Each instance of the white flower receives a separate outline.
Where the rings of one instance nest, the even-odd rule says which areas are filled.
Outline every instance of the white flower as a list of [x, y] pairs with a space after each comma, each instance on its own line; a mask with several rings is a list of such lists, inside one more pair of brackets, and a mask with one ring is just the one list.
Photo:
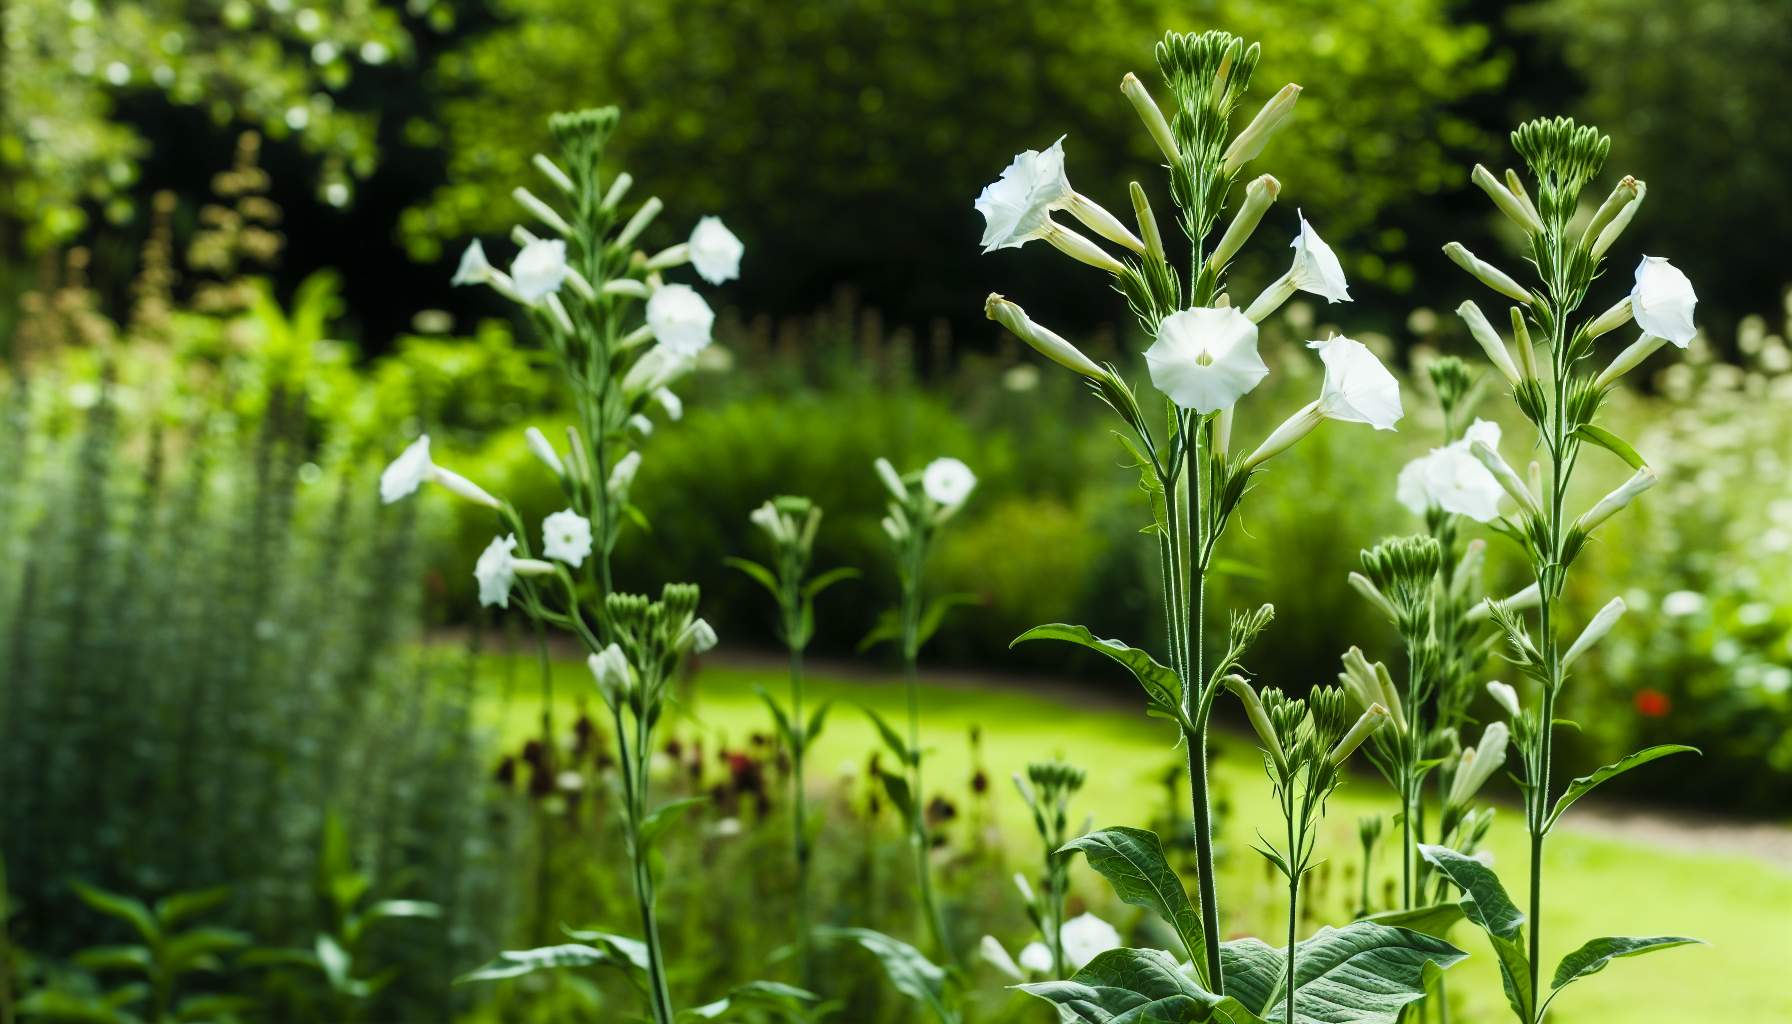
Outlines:
[[978, 482], [974, 474], [960, 459], [943, 457], [932, 461], [923, 469], [922, 482], [923, 490], [934, 503], [948, 509], [958, 508], [966, 501]]
[[507, 607], [509, 592], [514, 581], [515, 569], [512, 553], [519, 542], [513, 534], [502, 538], [494, 538], [477, 560], [474, 573], [479, 589], [479, 603], [483, 606]]
[[1504, 722], [1495, 721], [1486, 726], [1479, 744], [1464, 750], [1450, 789], [1449, 802], [1461, 806], [1471, 798], [1506, 760], [1509, 729]]
[[1155, 343], [1144, 353], [1152, 383], [1180, 406], [1206, 414], [1230, 407], [1241, 397], [1256, 387], [1269, 372], [1257, 350], [1258, 333], [1256, 325], [1234, 308], [1193, 308], [1172, 314], [1160, 323]]
[[1020, 968], [995, 936], [985, 934], [979, 942], [979, 956], [1003, 974], [1017, 981], [1025, 981], [1026, 977]]
[[672, 284], [659, 288], [648, 300], [646, 311], [647, 324], [653, 335], [671, 353], [693, 358], [710, 345], [714, 314], [703, 298], [687, 285]]
[[592, 527], [589, 520], [568, 509], [548, 515], [543, 522], [543, 554], [548, 558], [560, 560], [574, 567], [580, 566], [584, 558], [590, 554], [593, 546]]
[[1492, 698], [1509, 717], [1516, 719], [1520, 718], [1522, 713], [1519, 699], [1516, 690], [1508, 684], [1498, 681], [1491, 681], [1486, 684], [1486, 689]]
[[1692, 318], [1697, 299], [1690, 281], [1683, 272], [1672, 266], [1666, 258], [1644, 256], [1635, 273], [1635, 282], [1630, 296], [1632, 313], [1639, 326], [1648, 334], [1663, 338], [1684, 350], [1697, 332]]
[[569, 269], [566, 260], [566, 243], [561, 240], [534, 239], [521, 249], [511, 265], [511, 277], [517, 293], [526, 302], [533, 303], [558, 290], [567, 277]]
[[435, 482], [451, 492], [472, 502], [493, 508], [500, 508], [500, 502], [482, 488], [456, 473], [432, 464], [430, 456], [428, 435], [422, 435], [402, 452], [382, 473], [380, 484], [382, 503], [389, 504], [415, 493], [423, 482]]
[[481, 242], [474, 238], [463, 252], [456, 271], [451, 281], [452, 285], [470, 285], [488, 283], [491, 279], [493, 269], [487, 260]]
[[679, 648], [693, 654], [702, 654], [716, 647], [718, 639], [712, 627], [703, 618], [695, 618], [681, 633], [677, 641]]
[[1494, 476], [1470, 451], [1473, 442], [1480, 441], [1495, 449], [1500, 442], [1500, 429], [1497, 423], [1477, 419], [1461, 439], [1410, 462], [1401, 470], [1397, 482], [1397, 500], [1416, 515], [1424, 516], [1430, 505], [1436, 504], [1449, 513], [1466, 516], [1478, 522], [1489, 522], [1497, 518], [1504, 490]]
[[1628, 608], [1622, 598], [1614, 598], [1603, 606], [1568, 649], [1561, 662], [1564, 669], [1606, 635]]
[[1118, 933], [1110, 924], [1091, 914], [1086, 913], [1063, 923], [1060, 929], [1060, 941], [1066, 959], [1075, 969], [1080, 970], [1101, 953], [1121, 947], [1121, 939]]
[[1051, 951], [1041, 942], [1035, 940], [1022, 949], [1019, 958], [1019, 966], [1025, 971], [1033, 975], [1047, 975], [1053, 971], [1053, 961]]
[[689, 257], [698, 274], [713, 286], [739, 277], [739, 266], [744, 250], [744, 244], [716, 216], [705, 216], [699, 220], [688, 239]]
[[1331, 420], [1369, 424], [1378, 430], [1392, 430], [1403, 414], [1398, 382], [1373, 353], [1362, 343], [1343, 336], [1336, 336], [1326, 340], [1309, 342], [1309, 347], [1318, 351], [1326, 369], [1320, 402], [1322, 415]]
[[543, 433], [537, 427], [531, 426], [525, 429], [525, 440], [532, 453], [558, 477], [566, 475], [564, 466], [557, 452]]
[[1028, 241], [1042, 236], [1049, 228], [1049, 213], [1069, 202], [1073, 193], [1066, 174], [1063, 147], [1063, 136], [1044, 151], [1029, 150], [1017, 155], [997, 181], [986, 186], [974, 202], [974, 207], [987, 221], [981, 242], [986, 253], [1000, 248], [1019, 247]]
[[1297, 289], [1326, 298], [1329, 302], [1350, 301], [1347, 284], [1340, 262], [1334, 252], [1297, 210], [1300, 221], [1300, 231], [1291, 244], [1296, 253], [1289, 275]]
[[676, 421], [681, 419], [683, 411], [683, 405], [681, 399], [669, 389], [662, 387], [654, 390], [652, 396], [661, 406], [669, 420]]
[[760, 528], [770, 536], [774, 543], [785, 544], [795, 540], [793, 533], [784, 516], [779, 513], [773, 502], [767, 501], [749, 514], [749, 521]]
[[642, 460], [639, 451], [629, 451], [612, 467], [606, 483], [607, 492], [618, 500], [625, 499], [635, 478]]
[[588, 656], [587, 663], [597, 685], [609, 706], [615, 707], [619, 699], [629, 694], [633, 688], [633, 671], [625, 655], [617, 644], [611, 643], [602, 651]]
[[434, 468], [430, 458], [430, 437], [426, 434], [421, 436], [404, 450], [383, 472], [380, 481], [380, 491], [383, 504], [390, 504], [416, 492], [423, 483], [431, 479]]
[[657, 344], [639, 358], [624, 374], [622, 384], [624, 392], [631, 397], [663, 388], [691, 370], [696, 362], [691, 355], [679, 352], [664, 344]]
[[874, 460], [874, 468], [880, 479], [898, 502], [907, 502], [910, 497], [906, 486], [892, 464], [886, 458], [880, 457]]

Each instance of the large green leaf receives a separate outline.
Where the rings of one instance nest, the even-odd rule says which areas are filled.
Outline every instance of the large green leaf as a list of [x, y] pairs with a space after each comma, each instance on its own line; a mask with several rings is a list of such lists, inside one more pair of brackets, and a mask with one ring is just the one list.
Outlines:
[[1552, 828], [1567, 808], [1583, 796], [1601, 784], [1632, 769], [1660, 758], [1683, 752], [1700, 753], [1695, 747], [1677, 744], [1664, 744], [1650, 747], [1627, 756], [1614, 763], [1600, 768], [1591, 774], [1573, 780], [1558, 799], [1545, 828]]
[[1593, 939], [1562, 959], [1555, 973], [1550, 987], [1558, 990], [1575, 981], [1603, 970], [1613, 959], [1634, 956], [1657, 950], [1692, 944], [1703, 944], [1699, 939], [1677, 936], [1657, 936], [1653, 937], [1605, 937]]
[[959, 1024], [961, 1019], [957, 1011], [947, 1005], [945, 992], [947, 976], [945, 970], [930, 961], [914, 947], [873, 929], [824, 927], [816, 929], [816, 937], [826, 940], [853, 942], [874, 955], [880, 962], [893, 987], [903, 994], [927, 1007], [942, 1024]]
[[1534, 1001], [1529, 982], [1530, 964], [1523, 937], [1524, 915], [1512, 902], [1498, 878], [1491, 869], [1479, 861], [1443, 846], [1421, 844], [1419, 850], [1426, 859], [1438, 868], [1465, 893], [1461, 905], [1465, 916], [1487, 934], [1500, 968], [1503, 987], [1509, 1003], [1520, 1020], [1534, 1020]]
[[587, 945], [571, 943], [525, 950], [502, 951], [490, 962], [457, 978], [455, 984], [508, 979], [540, 971], [613, 965], [617, 959], [606, 951]]
[[800, 1016], [806, 1004], [816, 1001], [818, 997], [813, 993], [798, 987], [774, 981], [757, 980], [744, 983], [731, 990], [727, 996], [713, 1002], [681, 1011], [679, 1017], [706, 1020], [721, 1019], [732, 1014], [757, 1008], [779, 1012], [792, 1017]]
[[1053, 1004], [1061, 1024], [1240, 1024], [1261, 1024], [1261, 1019], [1231, 997], [1219, 997], [1201, 988], [1184, 973], [1176, 959], [1163, 950], [1122, 948], [1102, 952], [1068, 980], [1033, 983], [1016, 986], [1022, 991]]
[[153, 947], [159, 944], [162, 938], [162, 930], [149, 908], [139, 901], [128, 896], [113, 893], [79, 882], [73, 882], [72, 887], [80, 899], [96, 910], [127, 922], [134, 928], [145, 943]]
[[231, 890], [227, 885], [205, 889], [174, 893], [158, 901], [154, 909], [155, 915], [164, 928], [173, 928], [192, 918], [216, 908], [228, 900]]
[[[1443, 940], [1411, 930], [1360, 921], [1341, 928], [1325, 928], [1296, 946], [1294, 1024], [1394, 1024], [1405, 1006], [1425, 996], [1427, 967], [1448, 968], [1467, 955]], [[1253, 938], [1224, 943], [1221, 960], [1226, 974], [1227, 993], [1274, 1024], [1287, 1024], [1285, 952]]]
[[1392, 910], [1370, 915], [1365, 920], [1377, 924], [1393, 927], [1401, 927], [1438, 938], [1445, 938], [1451, 928], [1465, 917], [1464, 909], [1459, 902], [1448, 902], [1406, 910]]
[[1049, 639], [1074, 643], [1098, 652], [1127, 667], [1135, 676], [1154, 704], [1179, 714], [1182, 689], [1181, 682], [1175, 672], [1158, 662], [1147, 652], [1117, 640], [1096, 638], [1085, 626], [1053, 623], [1034, 627], [1013, 640], [1010, 646], [1029, 641]]
[[1576, 429], [1575, 434], [1584, 440], [1600, 446], [1617, 455], [1634, 469], [1640, 470], [1646, 468], [1646, 462], [1633, 446], [1608, 430], [1591, 424], [1583, 424]]
[[739, 570], [759, 583], [773, 596], [774, 600], [782, 602], [784, 595], [779, 581], [774, 573], [768, 568], [751, 560], [734, 556], [725, 556], [722, 561], [729, 567]]
[[1061, 851], [1082, 851], [1091, 867], [1103, 875], [1124, 902], [1153, 911], [1171, 925], [1182, 942], [1187, 955], [1198, 959], [1205, 946], [1201, 921], [1179, 877], [1167, 862], [1159, 837], [1149, 830], [1126, 827], [1115, 827], [1089, 833], [1065, 844]]

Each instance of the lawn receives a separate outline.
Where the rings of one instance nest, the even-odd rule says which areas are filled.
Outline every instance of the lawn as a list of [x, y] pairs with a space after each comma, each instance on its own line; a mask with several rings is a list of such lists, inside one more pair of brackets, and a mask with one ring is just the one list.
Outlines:
[[[1596, 984], [1574, 985], [1553, 1004], [1551, 1020], [1633, 1024], [1684, 1024], [1689, 1021], [1748, 1023], [1792, 1020], [1792, 989], [1780, 983], [1792, 951], [1792, 872], [1753, 858], [1688, 853], [1621, 842], [1575, 829], [1572, 813], [1549, 847], [1543, 961], [1550, 967], [1585, 940], [1602, 935], [1683, 934], [1718, 939], [1722, 944], [1667, 951], [1636, 961], [1617, 961]], [[1172, 763], [1169, 729], [1134, 710], [1124, 696], [1092, 699], [1056, 685], [984, 685], [941, 675], [921, 688], [930, 790], [963, 791], [972, 773], [967, 735], [973, 725], [982, 729], [984, 762], [999, 785], [994, 803], [1006, 832], [1032, 840], [1023, 807], [1004, 779], [1029, 761], [1057, 754], [1089, 769], [1089, 781], [1073, 808], [1094, 815], [1094, 825], [1144, 824], [1166, 798], [1159, 780]], [[1232, 822], [1224, 838], [1237, 852], [1227, 860], [1222, 886], [1228, 929], [1274, 936], [1286, 926], [1257, 857], [1240, 845], [1255, 827], [1271, 828], [1277, 815], [1256, 757], [1242, 739], [1225, 738], [1214, 756], [1217, 789], [1232, 802]], [[820, 785], [844, 771], [858, 771], [877, 736], [855, 704], [873, 708], [897, 723], [906, 712], [903, 690], [895, 676], [847, 679], [817, 675], [807, 682], [811, 701], [836, 701], [826, 733], [812, 750], [811, 777]], [[769, 731], [766, 711], [753, 690], [761, 684], [782, 695], [786, 684], [780, 667], [708, 665], [681, 711], [680, 730], [698, 730], [719, 743], [741, 743], [754, 731]], [[482, 676], [480, 715], [513, 739], [537, 727], [539, 710], [531, 662], [512, 675], [494, 658]], [[1360, 858], [1354, 826], [1359, 814], [1390, 812], [1391, 799], [1374, 775], [1359, 775], [1333, 798], [1318, 856], [1353, 864]], [[1467, 997], [1470, 1021], [1508, 1020], [1495, 966], [1479, 934], [1461, 925], [1451, 938], [1475, 956], [1451, 972], [1452, 991]], [[1495, 822], [1490, 845], [1509, 891], [1518, 896], [1528, 886], [1526, 840], [1517, 808], [1504, 807]], [[595, 699], [582, 662], [555, 662], [556, 704], [571, 710], [578, 696]], [[1097, 901], [1106, 902], [1105, 882], [1080, 865], [1072, 884]], [[1385, 844], [1376, 864], [1377, 887], [1397, 864]], [[497, 680], [508, 675], [516, 681], [507, 701]]]

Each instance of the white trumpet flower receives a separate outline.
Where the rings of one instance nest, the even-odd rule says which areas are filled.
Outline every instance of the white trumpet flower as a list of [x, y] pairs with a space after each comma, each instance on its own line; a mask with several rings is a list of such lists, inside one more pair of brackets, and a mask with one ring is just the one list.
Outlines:
[[719, 641], [712, 627], [703, 618], [696, 618], [682, 631], [677, 641], [677, 645], [681, 650], [694, 655], [700, 655], [714, 648]]
[[483, 606], [508, 607], [508, 596], [517, 575], [544, 575], [554, 571], [550, 564], [539, 560], [515, 558], [512, 553], [519, 544], [515, 535], [511, 534], [501, 538], [495, 537], [477, 559], [473, 574], [478, 584], [478, 601]]
[[1423, 516], [1433, 504], [1452, 514], [1462, 515], [1484, 524], [1497, 518], [1504, 490], [1492, 474], [1470, 451], [1472, 444], [1479, 441], [1497, 449], [1501, 437], [1498, 423], [1476, 419], [1461, 439], [1413, 460], [1403, 467], [1397, 479], [1396, 497], [1401, 504], [1416, 515]]
[[454, 275], [451, 280], [451, 284], [456, 286], [465, 285], [486, 284], [491, 282], [494, 269], [487, 260], [482, 244], [478, 239], [473, 239], [463, 252]]
[[1696, 333], [1693, 316], [1697, 300], [1692, 284], [1685, 274], [1671, 265], [1666, 258], [1644, 256], [1636, 269], [1634, 286], [1630, 294], [1630, 306], [1637, 323], [1647, 334], [1665, 339], [1682, 349], [1686, 348]]
[[716, 216], [705, 216], [698, 221], [688, 240], [688, 253], [693, 267], [702, 278], [714, 286], [739, 277], [740, 262], [744, 253], [744, 244]]
[[431, 460], [429, 436], [425, 434], [408, 446], [381, 474], [380, 491], [383, 504], [391, 504], [416, 492], [424, 482], [433, 482], [469, 501], [492, 508], [499, 508], [501, 503], [486, 491], [460, 475], [435, 465]]
[[711, 344], [714, 314], [701, 295], [687, 285], [671, 284], [657, 289], [648, 300], [646, 311], [647, 325], [659, 343], [673, 353], [687, 357], [695, 357]]
[[1155, 343], [1144, 353], [1152, 383], [1178, 405], [1205, 415], [1232, 406], [1238, 399], [1256, 387], [1270, 372], [1258, 352], [1258, 333], [1256, 324], [1233, 308], [1195, 308], [1174, 313], [1161, 321]]
[[979, 957], [999, 972], [1015, 981], [1025, 981], [1027, 977], [995, 936], [985, 934], [979, 942]]
[[1391, 430], [1403, 414], [1397, 381], [1366, 346], [1343, 335], [1309, 343], [1309, 347], [1318, 350], [1325, 369], [1321, 397], [1285, 420], [1244, 462], [1246, 468], [1255, 467], [1291, 446], [1313, 430], [1325, 419], [1368, 424], [1379, 430]]
[[569, 268], [566, 259], [566, 243], [562, 240], [536, 239], [523, 246], [511, 264], [511, 277], [517, 293], [525, 302], [533, 303], [558, 290], [568, 276]]
[[1094, 253], [1085, 253], [1081, 244], [1069, 249], [1065, 243], [1076, 236], [1052, 223], [1049, 214], [1060, 209], [1070, 213], [1093, 231], [1136, 252], [1144, 252], [1144, 244], [1108, 211], [1075, 191], [1067, 180], [1062, 136], [1044, 151], [1029, 150], [1018, 155], [997, 181], [985, 187], [974, 202], [974, 208], [986, 218], [986, 228], [981, 242], [986, 253], [1001, 248], [1018, 247], [1035, 238], [1049, 240], [1075, 257], [1105, 268], [1118, 263], [1096, 249]]
[[1121, 939], [1116, 929], [1108, 923], [1092, 914], [1085, 913], [1062, 923], [1059, 934], [1061, 946], [1065, 957], [1074, 969], [1080, 970], [1101, 953], [1121, 947]]
[[1479, 743], [1464, 750], [1451, 785], [1448, 802], [1459, 807], [1467, 803], [1506, 761], [1509, 729], [1505, 723], [1496, 721], [1486, 726]]
[[1019, 956], [1019, 966], [1031, 975], [1040, 976], [1049, 974], [1053, 969], [1053, 961], [1051, 952], [1043, 942], [1033, 941], [1023, 948]]
[[543, 522], [543, 552], [546, 557], [564, 562], [576, 568], [591, 553], [593, 545], [592, 525], [589, 520], [572, 510], [568, 509], [548, 515]]
[[948, 457], [941, 457], [932, 461], [924, 468], [922, 476], [922, 489], [931, 501], [945, 509], [955, 509], [962, 506], [976, 486], [977, 480], [973, 472], [959, 459]]

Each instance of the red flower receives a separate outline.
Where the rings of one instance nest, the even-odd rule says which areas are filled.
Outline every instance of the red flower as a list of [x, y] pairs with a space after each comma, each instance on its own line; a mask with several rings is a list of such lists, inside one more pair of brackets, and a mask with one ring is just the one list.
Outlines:
[[1667, 695], [1653, 688], [1643, 688], [1635, 694], [1634, 703], [1638, 712], [1645, 717], [1656, 718], [1664, 717], [1671, 709], [1671, 702]]

